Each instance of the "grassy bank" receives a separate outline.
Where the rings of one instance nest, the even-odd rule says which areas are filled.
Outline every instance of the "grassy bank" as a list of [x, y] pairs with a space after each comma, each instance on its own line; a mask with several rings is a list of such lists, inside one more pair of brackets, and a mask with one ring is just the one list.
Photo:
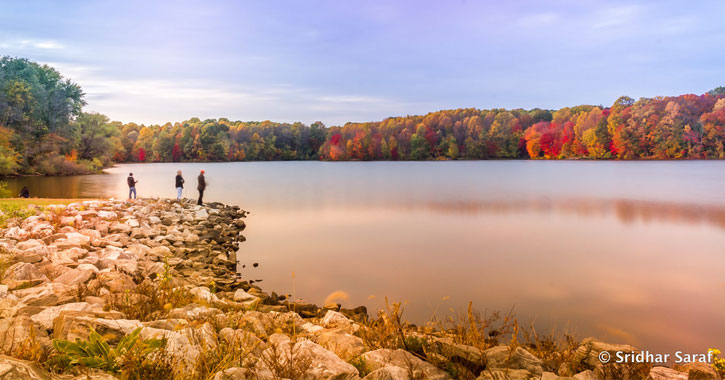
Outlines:
[[35, 214], [38, 208], [43, 209], [51, 205], [67, 205], [69, 204], [89, 200], [87, 199], [67, 199], [45, 198], [0, 198], [0, 226], [4, 226], [7, 220], [13, 218], [25, 218]]

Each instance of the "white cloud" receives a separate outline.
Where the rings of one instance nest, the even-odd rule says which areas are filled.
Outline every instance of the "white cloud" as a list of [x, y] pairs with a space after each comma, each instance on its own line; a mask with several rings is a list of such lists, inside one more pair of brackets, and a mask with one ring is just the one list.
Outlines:
[[127, 79], [117, 79], [93, 67], [50, 62], [45, 62], [80, 85], [86, 94], [87, 105], [86, 110], [106, 114], [113, 120], [151, 124], [181, 121], [192, 117], [209, 118], [223, 117], [242, 120], [270, 120], [286, 122], [300, 121], [309, 123], [318, 120], [335, 125], [356, 120], [379, 120], [387, 116], [406, 113], [413, 105], [392, 99], [358, 94], [330, 93], [312, 88], [303, 88], [285, 84], [250, 86], [233, 86], [227, 83], [201, 80], [191, 81], [181, 81], [131, 78]]
[[54, 40], [46, 40], [24, 39], [16, 39], [14, 40], [0, 42], [0, 48], [4, 49], [13, 50], [23, 51], [36, 50], [53, 50], [62, 49], [66, 47], [59, 42]]

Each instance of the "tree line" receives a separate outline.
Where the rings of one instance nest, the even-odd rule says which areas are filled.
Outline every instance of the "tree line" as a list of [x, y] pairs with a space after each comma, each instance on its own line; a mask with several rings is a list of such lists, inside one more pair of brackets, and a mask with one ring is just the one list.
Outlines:
[[103, 114], [83, 112], [84, 94], [81, 88], [50, 67], [20, 58], [2, 57], [0, 61], [0, 175], [29, 174], [74, 174], [96, 172], [114, 162], [249, 161], [258, 160], [422, 160], [455, 159], [725, 159], [725, 87], [719, 87], [705, 94], [634, 99], [620, 96], [611, 107], [583, 105], [552, 110], [496, 109], [484, 110], [472, 108], [440, 111], [418, 116], [393, 117], [377, 122], [353, 123], [327, 128], [321, 121], [310, 124], [292, 123], [233, 121], [224, 118], [201, 120], [197, 118], [161, 125], [143, 125], [111, 121]]

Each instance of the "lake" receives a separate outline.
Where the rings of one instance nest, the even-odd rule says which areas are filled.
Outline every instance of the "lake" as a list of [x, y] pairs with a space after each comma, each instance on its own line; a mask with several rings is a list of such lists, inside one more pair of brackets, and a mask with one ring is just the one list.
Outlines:
[[[26, 183], [34, 197], [127, 197], [126, 175], [131, 171], [139, 181], [137, 188], [140, 197], [175, 197], [174, 178], [177, 169], [183, 170], [187, 183], [184, 196], [195, 197], [198, 171], [205, 169], [209, 186], [204, 200], [236, 204], [251, 212], [239, 258], [246, 265], [241, 274], [248, 279], [264, 279], [260, 285], [268, 292], [288, 293], [320, 305], [331, 292], [344, 291], [349, 299], [339, 301], [346, 307], [367, 305], [372, 314], [387, 299], [405, 302], [405, 317], [417, 323], [455, 311], [464, 312], [470, 300], [479, 311], [514, 311], [522, 323], [535, 322], [539, 333], [554, 328], [584, 337], [592, 335], [606, 341], [628, 343], [657, 352], [703, 352], [725, 340], [725, 161], [626, 162], [558, 161], [448, 161], [442, 162], [284, 162], [125, 164], [107, 170], [109, 174], [53, 178], [37, 177], [8, 180], [14, 192]], [[248, 264], [260, 262], [258, 269]]]

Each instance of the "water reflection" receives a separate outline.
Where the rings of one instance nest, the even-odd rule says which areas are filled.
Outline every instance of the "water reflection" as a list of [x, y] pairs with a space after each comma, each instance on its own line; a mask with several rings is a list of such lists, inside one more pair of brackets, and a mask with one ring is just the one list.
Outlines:
[[394, 205], [398, 207], [412, 209], [423, 208], [435, 213], [447, 213], [470, 214], [492, 213], [496, 214], [530, 212], [551, 213], [569, 213], [585, 217], [598, 217], [610, 215], [615, 215], [620, 222], [627, 224], [638, 222], [657, 222], [711, 225], [725, 230], [725, 207], [643, 201], [620, 199], [611, 200], [605, 199], [571, 199], [561, 200], [540, 199], [536, 200], [521, 200], [486, 202], [433, 202], [422, 204]]
[[181, 168], [187, 180], [186, 197], [195, 197], [195, 176], [203, 168], [210, 184], [205, 199], [235, 204], [252, 211], [239, 258], [246, 263], [259, 262], [261, 267], [241, 272], [249, 278], [262, 278], [265, 289], [291, 293], [318, 304], [329, 294], [339, 290], [349, 294], [348, 307], [366, 303], [371, 309], [382, 305], [384, 297], [408, 301], [405, 314], [417, 323], [427, 320], [432, 314], [442, 315], [449, 308], [464, 311], [468, 301], [488, 310], [515, 310], [523, 320], [536, 320], [538, 330], [557, 327], [661, 351], [689, 350], [696, 353], [725, 340], [725, 304], [723, 276], [725, 237], [725, 162], [558, 162], [492, 161], [488, 162], [346, 163], [299, 162], [119, 165], [105, 175], [56, 178], [33, 177], [8, 180], [14, 192], [27, 183], [33, 195], [51, 197], [127, 197], [125, 178], [130, 171], [139, 179], [139, 196], [174, 197], [173, 176]]

